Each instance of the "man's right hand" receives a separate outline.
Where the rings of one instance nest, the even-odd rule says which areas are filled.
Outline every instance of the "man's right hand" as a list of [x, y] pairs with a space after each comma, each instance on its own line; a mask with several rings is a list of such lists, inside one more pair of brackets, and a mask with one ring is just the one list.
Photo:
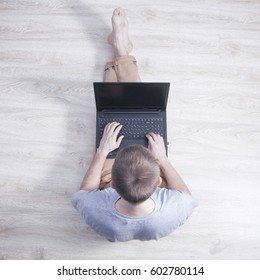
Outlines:
[[146, 136], [148, 140], [148, 148], [149, 150], [157, 160], [161, 163], [166, 160], [167, 160], [167, 157], [165, 145], [163, 137], [158, 134], [152, 133], [150, 133], [146, 135]]

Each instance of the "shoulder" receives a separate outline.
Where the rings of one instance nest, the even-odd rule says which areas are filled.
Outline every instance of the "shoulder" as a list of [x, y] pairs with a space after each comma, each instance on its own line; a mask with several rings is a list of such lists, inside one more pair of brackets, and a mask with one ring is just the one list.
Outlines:
[[110, 188], [106, 188], [108, 189], [100, 190], [88, 190], [90, 191], [84, 190], [80, 190], [76, 192], [72, 195], [71, 201], [73, 205], [76, 209], [81, 210], [78, 208], [82, 208], [86, 206], [98, 207], [99, 205], [110, 204], [120, 196], [118, 194], [114, 189]]
[[168, 189], [164, 188], [161, 188], [157, 187], [153, 195], [154, 198], [162, 200], [173, 200], [177, 201], [179, 200], [188, 201], [192, 202], [197, 203], [197, 201], [193, 196], [177, 190]]
[[196, 206], [198, 206], [198, 201], [192, 196], [188, 194], [180, 192], [181, 191], [176, 190], [172, 190], [164, 188], [157, 188], [152, 197], [155, 201], [159, 208], [163, 209], [168, 208], [172, 209], [174, 208], [178, 209], [178, 212], [181, 211], [185, 214], [186, 217], [188, 217]]

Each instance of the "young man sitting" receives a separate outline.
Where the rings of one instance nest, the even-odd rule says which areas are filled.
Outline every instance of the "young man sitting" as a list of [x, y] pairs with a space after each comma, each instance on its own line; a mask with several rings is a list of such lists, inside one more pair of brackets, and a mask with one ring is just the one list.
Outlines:
[[[72, 198], [72, 204], [79, 212], [85, 221], [99, 234], [111, 241], [126, 241], [135, 239], [144, 240], [158, 239], [171, 233], [185, 222], [197, 205], [188, 188], [174, 168], [167, 157], [163, 138], [159, 135], [151, 132], [146, 136], [148, 140], [148, 148], [138, 145], [129, 146], [121, 150], [113, 161], [106, 159], [108, 154], [119, 147], [123, 137], [118, 135], [123, 126], [119, 123], [114, 122], [106, 125], [98, 150], [94, 156], [81, 185], [81, 190], [75, 193]], [[113, 30], [108, 40], [114, 48], [116, 57], [114, 61], [106, 63], [104, 81], [133, 81], [140, 81], [135, 58], [129, 55], [133, 46], [129, 39], [126, 16], [122, 9], [116, 9], [113, 14], [112, 19]]]

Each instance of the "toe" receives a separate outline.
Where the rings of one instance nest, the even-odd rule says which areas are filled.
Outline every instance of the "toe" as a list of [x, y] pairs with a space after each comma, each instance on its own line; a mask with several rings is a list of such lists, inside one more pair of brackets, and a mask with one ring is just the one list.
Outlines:
[[123, 9], [119, 7], [116, 9], [115, 8], [116, 15], [120, 16], [124, 16], [125, 14], [124, 9]]
[[120, 8], [116, 8], [113, 13], [113, 14], [117, 16], [120, 15]]

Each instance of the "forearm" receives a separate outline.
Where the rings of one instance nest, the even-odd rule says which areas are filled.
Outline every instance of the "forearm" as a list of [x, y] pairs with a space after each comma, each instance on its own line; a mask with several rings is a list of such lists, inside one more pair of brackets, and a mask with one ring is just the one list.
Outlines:
[[108, 123], [105, 127], [103, 135], [101, 139], [98, 152], [94, 156], [92, 161], [83, 179], [80, 189], [83, 190], [89, 190], [98, 189], [100, 186], [100, 182], [102, 171], [107, 155], [112, 151], [118, 148], [123, 138], [122, 134], [119, 138], [118, 135], [123, 126], [116, 122], [111, 122], [113, 123]]
[[160, 162], [160, 166], [163, 173], [167, 182], [167, 188], [170, 189], [175, 189], [185, 193], [191, 194], [187, 186], [181, 177], [177, 172], [170, 162], [167, 158], [165, 158]]
[[83, 179], [80, 189], [83, 190], [89, 190], [98, 189], [100, 185], [101, 174], [104, 163], [106, 158], [106, 154], [100, 152], [96, 152], [90, 165]]

